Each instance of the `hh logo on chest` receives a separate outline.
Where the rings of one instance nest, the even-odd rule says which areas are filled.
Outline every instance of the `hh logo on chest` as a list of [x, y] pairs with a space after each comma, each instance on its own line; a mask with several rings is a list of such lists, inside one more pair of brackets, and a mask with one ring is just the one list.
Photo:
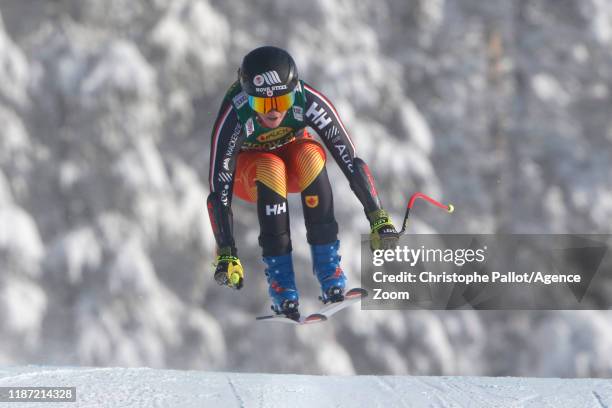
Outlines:
[[311, 106], [307, 109], [306, 116], [312, 119], [312, 120], [318, 128], [320, 130], [322, 130], [332, 122], [332, 119], [329, 117], [327, 112], [323, 108], [319, 108], [319, 106], [316, 102], [312, 102]]

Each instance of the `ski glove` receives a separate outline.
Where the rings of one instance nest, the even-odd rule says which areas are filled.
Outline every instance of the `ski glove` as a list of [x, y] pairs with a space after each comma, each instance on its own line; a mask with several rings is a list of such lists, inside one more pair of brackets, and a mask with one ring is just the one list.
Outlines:
[[397, 244], [399, 237], [399, 235], [391, 221], [388, 212], [382, 209], [379, 209], [367, 214], [370, 224], [371, 229], [370, 240], [370, 245], [372, 250], [381, 249], [387, 249], [394, 248]]
[[217, 256], [216, 264], [214, 264], [215, 268], [214, 277], [215, 281], [220, 285], [239, 290], [243, 287], [244, 275], [243, 268], [238, 257], [230, 254], [222, 254]]

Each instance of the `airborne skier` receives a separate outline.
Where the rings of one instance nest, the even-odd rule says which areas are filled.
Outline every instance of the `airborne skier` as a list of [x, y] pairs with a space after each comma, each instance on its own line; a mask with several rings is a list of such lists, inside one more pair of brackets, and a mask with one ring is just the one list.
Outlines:
[[259, 243], [262, 249], [273, 312], [298, 320], [298, 291], [295, 284], [289, 223], [288, 193], [300, 192], [307, 233], [307, 240], [311, 247], [314, 272], [320, 284], [323, 303], [343, 301], [346, 278], [340, 266], [338, 227], [334, 214], [332, 192], [325, 166], [326, 150], [307, 132], [306, 127], [314, 129], [347, 178], [353, 191], [363, 206], [371, 228], [371, 243], [373, 248], [394, 245], [399, 235], [382, 206], [370, 172], [365, 162], [356, 156], [355, 147], [332, 104], [322, 93], [300, 79], [293, 58], [285, 51], [277, 47], [265, 46], [253, 50], [245, 56], [238, 72], [238, 79], [227, 91], [213, 127], [210, 154], [210, 194], [207, 200], [209, 215], [217, 245], [217, 257], [214, 278], [219, 284], [238, 289], [242, 288], [244, 276], [233, 236], [233, 216], [231, 206], [233, 194], [246, 201], [256, 203], [260, 228]]

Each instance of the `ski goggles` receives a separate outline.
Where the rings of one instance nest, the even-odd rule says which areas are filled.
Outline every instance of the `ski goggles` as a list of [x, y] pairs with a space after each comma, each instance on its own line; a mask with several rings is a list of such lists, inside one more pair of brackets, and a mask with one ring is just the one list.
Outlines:
[[295, 92], [294, 91], [280, 96], [274, 97], [266, 97], [248, 96], [248, 101], [251, 108], [255, 111], [262, 114], [266, 114], [270, 111], [275, 110], [281, 112], [287, 111], [295, 102]]

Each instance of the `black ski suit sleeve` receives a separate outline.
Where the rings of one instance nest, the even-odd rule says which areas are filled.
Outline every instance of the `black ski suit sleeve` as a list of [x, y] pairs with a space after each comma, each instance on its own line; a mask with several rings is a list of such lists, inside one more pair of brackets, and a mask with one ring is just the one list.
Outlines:
[[355, 147], [336, 110], [330, 101], [320, 92], [307, 84], [303, 85], [306, 102], [306, 108], [305, 118], [306, 124], [315, 130], [349, 181], [351, 187], [364, 208], [366, 215], [381, 208], [381, 203], [377, 192], [372, 174], [364, 161], [356, 156]]
[[244, 138], [244, 133], [230, 99], [226, 97], [222, 104], [214, 124], [211, 137], [209, 180], [210, 193], [207, 200], [207, 207], [212, 228], [218, 248], [231, 248], [232, 254], [236, 255], [235, 243], [233, 235], [233, 216], [231, 208], [236, 159]]

